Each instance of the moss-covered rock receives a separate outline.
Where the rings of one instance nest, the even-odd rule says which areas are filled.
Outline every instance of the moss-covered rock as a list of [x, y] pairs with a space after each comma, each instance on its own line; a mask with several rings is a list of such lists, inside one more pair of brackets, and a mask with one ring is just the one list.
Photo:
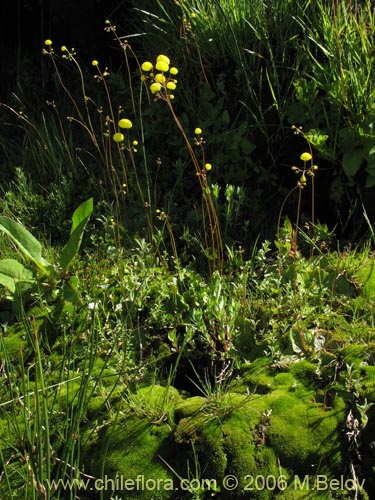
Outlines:
[[153, 385], [139, 389], [136, 393], [128, 395], [115, 421], [101, 430], [98, 438], [85, 453], [85, 458], [91, 473], [98, 477], [108, 479], [108, 487], [104, 493], [104, 498], [108, 499], [117, 495], [128, 499], [137, 498], [144, 500], [165, 500], [174, 498], [176, 474], [167, 466], [173, 467], [178, 455], [172, 429], [175, 408], [181, 397], [175, 388]]
[[[331, 481], [338, 477], [350, 478], [347, 466], [347, 453], [346, 420], [348, 410], [345, 390], [331, 391], [330, 397], [319, 400], [317, 364], [306, 360], [294, 364], [282, 371], [271, 368], [266, 360], [258, 360], [244, 367], [238, 379], [233, 380], [231, 390], [214, 392], [206, 396], [182, 397], [176, 389], [157, 386], [148, 386], [127, 397], [117, 419], [102, 430], [90, 453], [101, 459], [89, 462], [88, 472], [98, 477], [127, 478], [134, 487], [131, 491], [118, 483], [113, 492], [107, 492], [107, 499], [114, 493], [130, 499], [137, 498], [144, 500], [189, 500], [193, 498], [208, 498], [212, 495], [219, 500], [264, 500], [273, 499], [284, 500], [304, 498], [350, 498], [350, 490], [337, 488], [315, 491], [316, 480]], [[207, 481], [206, 487], [188, 491], [181, 489], [180, 478], [190, 481]], [[225, 479], [228, 475], [238, 481], [235, 489], [225, 488]], [[364, 366], [369, 381], [375, 378], [370, 367]], [[373, 437], [372, 426], [368, 425], [368, 436]], [[159, 490], [155, 481], [159, 478]]]

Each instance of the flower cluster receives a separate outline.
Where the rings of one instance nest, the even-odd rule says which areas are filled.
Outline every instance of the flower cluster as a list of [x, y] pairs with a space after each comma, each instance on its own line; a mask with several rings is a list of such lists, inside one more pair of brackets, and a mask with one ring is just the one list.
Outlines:
[[152, 94], [155, 94], [159, 97], [166, 99], [173, 99], [174, 97], [173, 91], [176, 89], [177, 83], [175, 77], [178, 73], [178, 69], [176, 67], [170, 66], [170, 59], [165, 55], [157, 55], [155, 65], [149, 61], [145, 61], [141, 66], [143, 73], [141, 78], [144, 80], [150, 79], [150, 90]]
[[[315, 175], [315, 172], [318, 168], [318, 166], [313, 164], [313, 159], [311, 153], [305, 152], [300, 155], [300, 159], [303, 163], [303, 167], [292, 166], [292, 170], [297, 174], [301, 174], [299, 179], [297, 185], [301, 190], [306, 186], [307, 180], [306, 175], [312, 177]], [[308, 162], [310, 164], [308, 167]]]

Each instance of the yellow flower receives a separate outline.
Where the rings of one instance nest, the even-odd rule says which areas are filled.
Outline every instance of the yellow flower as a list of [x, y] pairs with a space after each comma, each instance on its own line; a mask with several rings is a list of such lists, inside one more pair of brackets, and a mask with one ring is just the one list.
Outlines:
[[151, 70], [153, 67], [152, 63], [148, 61], [145, 61], [142, 65], [141, 67], [143, 71], [151, 71]]
[[44, 42], [45, 45], [47, 46], [51, 46], [52, 44], [52, 40], [48, 39], [47, 38]]
[[169, 97], [170, 100], [172, 100], [176, 97], [172, 94], [170, 94]]
[[64, 52], [68, 50], [66, 46], [64, 45], [62, 46], [61, 47], [61, 51]]
[[132, 144], [135, 146], [137, 146], [139, 144], [137, 140], [133, 140]]
[[118, 132], [114, 134], [113, 137], [114, 142], [118, 143], [123, 142], [125, 138], [123, 134]]
[[162, 87], [160, 83], [156, 82], [155, 82], [151, 84], [150, 89], [152, 93], [156, 93], [160, 91]]
[[209, 171], [212, 169], [212, 164], [208, 163], [205, 164], [205, 168], [208, 172]]
[[196, 135], [200, 135], [202, 133], [202, 129], [198, 127], [196, 127], [194, 132]]
[[156, 74], [154, 78], [155, 78], [156, 81], [162, 84], [164, 84], [166, 81], [166, 77], [161, 73], [157, 73], [159, 74]]
[[158, 71], [167, 72], [169, 69], [169, 64], [163, 60], [158, 60], [155, 66], [155, 67]]
[[312, 155], [310, 153], [306, 152], [305, 152], [300, 155], [300, 159], [305, 162], [310, 161], [312, 159]]
[[170, 67], [170, 74], [175, 75], [179, 74], [178, 73], [178, 69], [176, 67], [172, 67], [171, 69]]
[[170, 63], [170, 59], [166, 56], [162, 54], [161, 54], [157, 56], [157, 62], [162, 61], [164, 61], [169, 67]]
[[98, 64], [99, 64], [97, 60], [93, 60], [91, 64], [93, 65], [91, 66], [98, 66]]
[[175, 90], [176, 88], [176, 84], [174, 82], [170, 81], [169, 81], [166, 86], [169, 90]]
[[132, 124], [131, 120], [127, 119], [128, 118], [124, 118], [120, 120], [119, 120], [118, 124], [120, 128], [127, 129], [128, 129], [132, 128]]

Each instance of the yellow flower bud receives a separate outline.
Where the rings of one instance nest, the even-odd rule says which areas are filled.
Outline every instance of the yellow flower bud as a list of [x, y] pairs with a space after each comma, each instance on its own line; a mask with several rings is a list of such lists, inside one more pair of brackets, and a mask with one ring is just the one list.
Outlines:
[[93, 60], [91, 64], [93, 65], [91, 66], [98, 66], [98, 64], [99, 64], [97, 60]]
[[117, 143], [123, 142], [125, 138], [123, 134], [118, 132], [113, 135], [113, 141]]
[[205, 168], [208, 172], [209, 171], [212, 169], [212, 164], [208, 163], [205, 164]]
[[166, 56], [162, 54], [161, 54], [157, 56], [157, 62], [162, 61], [163, 61], [168, 65], [170, 65], [170, 59]]
[[145, 61], [142, 65], [141, 67], [143, 71], [151, 71], [153, 67], [152, 63], [148, 61]]
[[155, 67], [158, 71], [167, 72], [169, 70], [169, 66], [165, 61], [161, 60], [159, 62], [158, 60], [155, 66]]
[[312, 155], [310, 153], [306, 152], [305, 152], [300, 155], [300, 159], [305, 162], [310, 161], [312, 159]]
[[52, 40], [48, 39], [47, 38], [44, 42], [45, 45], [47, 46], [51, 46], [52, 44]]
[[164, 84], [166, 81], [166, 77], [161, 73], [157, 73], [159, 74], [156, 74], [154, 78], [155, 78], [156, 81], [162, 84]]
[[198, 127], [196, 127], [194, 132], [196, 135], [200, 135], [202, 133], [202, 129]]
[[124, 129], [128, 129], [132, 128], [132, 124], [131, 120], [127, 119], [128, 118], [124, 118], [120, 120], [119, 119], [118, 125], [119, 127]]
[[175, 75], [179, 74], [178, 73], [178, 69], [176, 67], [172, 67], [171, 69], [170, 67], [170, 74]]
[[150, 89], [152, 93], [156, 93], [160, 91], [162, 87], [160, 83], [159, 82], [155, 82], [151, 84]]
[[169, 81], [166, 86], [169, 90], [175, 90], [176, 88], [176, 84], [174, 82], [170, 81]]
[[61, 51], [64, 52], [68, 50], [66, 46], [64, 45], [62, 46], [61, 47]]

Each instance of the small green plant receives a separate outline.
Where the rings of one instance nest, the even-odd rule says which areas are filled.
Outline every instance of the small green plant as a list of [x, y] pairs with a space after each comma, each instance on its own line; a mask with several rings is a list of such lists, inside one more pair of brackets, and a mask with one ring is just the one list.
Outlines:
[[75, 278], [69, 275], [69, 269], [80, 248], [84, 231], [93, 209], [93, 199], [91, 198], [79, 206], [73, 214], [70, 236], [62, 250], [57, 264], [50, 263], [42, 254], [42, 245], [23, 225], [5, 216], [0, 216], [0, 230], [8, 236], [18, 248], [25, 258], [33, 263], [42, 277], [39, 279], [36, 272], [15, 259], [4, 259], [0, 261], [0, 283], [9, 290], [15, 303], [19, 303], [26, 291], [37, 285], [55, 288], [60, 285], [60, 293], [62, 298], [76, 303], [80, 303], [76, 286], [77, 282]]
[[[307, 178], [311, 178], [311, 222], [313, 229], [315, 225], [315, 173], [318, 169], [318, 166], [314, 164], [312, 150], [312, 149], [309, 143], [309, 152], [304, 152], [299, 156], [303, 164], [302, 166], [291, 166], [292, 170], [299, 178], [294, 188], [288, 193], [283, 202], [279, 213], [278, 224], [278, 236], [280, 229], [282, 215], [285, 204], [291, 194], [296, 190], [298, 190], [298, 200], [296, 212], [295, 228], [293, 230], [290, 238], [291, 246], [292, 246], [290, 256], [296, 256], [298, 249], [298, 238], [301, 210], [302, 191], [307, 186]], [[294, 133], [297, 135], [301, 135], [305, 138], [307, 137], [302, 130], [302, 127], [293, 126]]]

